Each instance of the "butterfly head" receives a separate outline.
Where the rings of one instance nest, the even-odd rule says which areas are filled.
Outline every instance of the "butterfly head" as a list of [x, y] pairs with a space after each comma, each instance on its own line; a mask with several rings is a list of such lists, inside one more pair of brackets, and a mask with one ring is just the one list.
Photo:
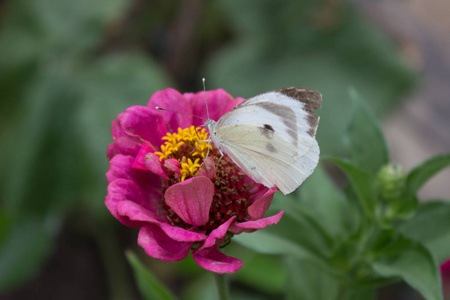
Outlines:
[[210, 135], [212, 135], [216, 133], [215, 131], [215, 127], [216, 123], [214, 120], [210, 119], [206, 120], [206, 121], [204, 125], [208, 130], [210, 133]]

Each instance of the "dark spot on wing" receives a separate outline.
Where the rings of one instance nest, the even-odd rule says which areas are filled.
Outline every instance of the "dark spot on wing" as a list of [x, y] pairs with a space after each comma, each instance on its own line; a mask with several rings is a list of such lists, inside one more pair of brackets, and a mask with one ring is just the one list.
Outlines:
[[259, 128], [261, 132], [265, 137], [269, 138], [269, 139], [273, 137], [274, 131], [274, 130], [272, 126], [267, 124], [264, 124], [263, 127], [259, 127]]
[[274, 132], [274, 130], [272, 126], [268, 124], [264, 124], [264, 128], [270, 131]]
[[274, 153], [278, 151], [277, 150], [271, 143], [267, 143], [266, 145], [266, 149], [269, 151]]
[[271, 102], [261, 102], [254, 104], [260, 107], [281, 118], [283, 122], [286, 126], [288, 130], [288, 134], [292, 137], [294, 146], [297, 146], [298, 141], [297, 132], [297, 122], [295, 112], [290, 108], [286, 106]]

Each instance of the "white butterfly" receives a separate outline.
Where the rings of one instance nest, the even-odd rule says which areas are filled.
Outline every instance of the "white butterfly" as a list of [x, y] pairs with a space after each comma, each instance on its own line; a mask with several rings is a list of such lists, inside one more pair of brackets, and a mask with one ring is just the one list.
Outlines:
[[318, 163], [320, 150], [315, 138], [319, 117], [312, 111], [321, 107], [322, 95], [318, 92], [310, 89], [290, 87], [264, 93], [246, 100], [221, 117], [218, 121], [207, 120], [205, 124], [210, 133], [210, 139], [222, 152], [226, 154], [250, 177], [255, 181], [269, 187], [277, 187], [284, 195], [293, 192], [313, 171]]

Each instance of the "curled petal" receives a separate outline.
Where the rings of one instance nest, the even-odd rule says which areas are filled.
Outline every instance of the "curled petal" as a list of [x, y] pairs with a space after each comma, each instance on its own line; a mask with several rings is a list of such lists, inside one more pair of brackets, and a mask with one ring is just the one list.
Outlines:
[[129, 180], [123, 179], [117, 179], [109, 184], [107, 190], [107, 195], [105, 199], [105, 204], [112, 215], [118, 219], [122, 223], [128, 226], [135, 227], [142, 225], [141, 222], [138, 222], [131, 220], [127, 217], [120, 214], [118, 210], [118, 205], [122, 202], [127, 201], [141, 203], [145, 201], [145, 199], [138, 186], [133, 182]]
[[148, 224], [140, 229], [138, 237], [138, 243], [145, 251], [149, 256], [166, 261], [179, 261], [185, 258], [188, 254], [192, 245], [192, 242], [182, 242], [176, 241], [171, 238], [164, 232], [163, 232], [159, 226], [151, 224]]
[[198, 175], [200, 176], [204, 176], [212, 180], [215, 178], [216, 171], [215, 166], [215, 164], [212, 158], [211, 157], [207, 157], [197, 172]]
[[159, 159], [159, 156], [153, 153], [148, 153], [145, 158], [144, 164], [148, 170], [149, 170], [155, 174], [167, 180], [169, 179], [162, 168], [161, 163]]
[[[156, 211], [157, 207], [161, 205], [160, 201], [161, 197], [161, 190], [160, 192], [161, 180], [159, 176], [147, 171], [138, 170], [131, 168], [134, 158], [130, 156], [126, 156], [119, 154], [114, 157], [110, 162], [110, 168], [106, 174], [107, 181], [111, 184], [113, 182], [119, 179], [124, 179], [133, 183], [139, 189], [139, 193], [143, 196], [135, 199], [129, 199], [152, 211]], [[124, 193], [127, 193], [126, 187], [124, 187]]]
[[110, 161], [115, 155], [120, 154], [134, 156], [136, 156], [139, 151], [141, 144], [136, 138], [128, 136], [122, 136], [124, 137], [119, 137], [115, 139], [114, 143], [113, 143], [108, 146], [107, 153], [107, 157]]
[[162, 220], [158, 215], [140, 205], [135, 202], [126, 200], [127, 201], [122, 201], [117, 204], [117, 211], [121, 216], [128, 217], [129, 220], [133, 221], [137, 221], [149, 223], [160, 224]]
[[158, 148], [162, 144], [161, 139], [167, 132], [165, 124], [162, 117], [158, 112], [146, 107], [142, 106], [132, 106], [127, 109], [123, 114], [121, 121], [121, 125], [125, 132], [129, 135], [137, 138], [143, 141], [148, 141], [153, 147]]
[[135, 182], [141, 186], [142, 188], [150, 193], [149, 197], [150, 195], [156, 197], [160, 195], [159, 191], [161, 184], [160, 178], [158, 176], [147, 171], [147, 172], [141, 170], [133, 169], [132, 166], [135, 160], [132, 156], [127, 156], [119, 154], [114, 157], [110, 162], [110, 167], [106, 175], [107, 181], [111, 182], [114, 180], [119, 178], [128, 179]]
[[230, 225], [235, 221], [236, 217], [234, 216], [228, 220], [210, 233], [208, 237], [202, 246], [197, 249], [201, 250], [199, 249], [204, 249], [212, 247], [217, 247], [225, 240], [226, 234]]
[[192, 252], [192, 256], [196, 263], [205, 269], [209, 271], [221, 274], [224, 273], [232, 273], [238, 270], [243, 266], [243, 262], [236, 258], [228, 256], [222, 253], [216, 248], [208, 248], [201, 250], [197, 249]]
[[192, 110], [187, 99], [182, 96], [184, 95], [173, 89], [169, 88], [164, 90], [155, 92], [151, 97], [148, 102], [147, 107], [153, 110], [156, 106], [171, 110], [178, 111], [176, 112], [168, 111], [160, 111], [158, 112], [162, 117], [167, 127], [167, 132], [176, 132], [178, 128], [186, 128], [192, 125], [192, 116], [187, 115], [183, 114], [177, 112], [180, 112], [188, 114], [192, 114]]
[[171, 186], [166, 190], [164, 198], [167, 205], [171, 207], [180, 218], [185, 222], [196, 227], [204, 225], [208, 222], [210, 209], [213, 198], [214, 190], [214, 185], [208, 178], [200, 176], [199, 177], [195, 177]]
[[141, 147], [133, 163], [132, 168], [137, 169], [144, 170], [148, 170], [148, 169], [145, 164], [146, 155], [149, 153], [153, 153], [154, 151], [153, 147], [147, 142], [144, 142]]
[[230, 226], [229, 231], [235, 234], [241, 234], [239, 233], [245, 232], [249, 233], [255, 231], [259, 229], [262, 229], [269, 225], [273, 225], [277, 223], [281, 218], [284, 212], [285, 211], [280, 211], [279, 213], [273, 216], [257, 220], [238, 223], [235, 223]]
[[172, 226], [171, 224], [163, 223], [162, 223], [160, 227], [168, 236], [174, 240], [182, 242], [193, 242], [202, 241], [206, 239], [207, 237], [204, 233], [200, 232], [196, 232], [191, 230], [187, 230], [179, 227]]
[[268, 190], [264, 195], [252, 203], [248, 208], [248, 213], [252, 221], [253, 220], [257, 220], [263, 218], [267, 210], [271, 203], [273, 196], [274, 192], [277, 191], [276, 187]]
[[180, 162], [178, 160], [174, 159], [167, 159], [164, 161], [164, 165], [167, 169], [172, 171], [178, 174], [180, 174]]
[[235, 217], [233, 217], [211, 232], [205, 242], [197, 249], [192, 252], [193, 259], [203, 268], [212, 272], [219, 273], [232, 273], [236, 271], [242, 267], [243, 262], [238, 259], [228, 256], [218, 251], [218, 247], [224, 240], [229, 227], [235, 221]]
[[114, 140], [118, 137], [125, 136], [126, 134], [123, 129], [121, 125], [121, 121], [123, 114], [124, 113], [120, 113], [114, 121], [112, 121], [111, 126], [111, 134]]

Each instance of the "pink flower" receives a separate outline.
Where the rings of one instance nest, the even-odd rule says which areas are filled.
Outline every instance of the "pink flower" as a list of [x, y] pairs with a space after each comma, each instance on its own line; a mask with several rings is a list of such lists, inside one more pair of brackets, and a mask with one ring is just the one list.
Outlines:
[[442, 281], [443, 291], [446, 300], [450, 298], [450, 259], [441, 264], [440, 268]]
[[[276, 223], [280, 220], [283, 211], [271, 217], [263, 218], [272, 200], [275, 188], [270, 189], [254, 182], [247, 176], [226, 156], [220, 159], [220, 154], [214, 146], [202, 141], [208, 138], [204, 128], [199, 127], [205, 122], [187, 115], [165, 111], [156, 110], [155, 106], [166, 108], [206, 118], [206, 109], [203, 92], [181, 94], [172, 88], [154, 93], [146, 106], [133, 106], [127, 109], [113, 121], [111, 130], [114, 141], [108, 148], [107, 155], [110, 162], [110, 167], [106, 175], [109, 184], [105, 204], [113, 216], [127, 226], [140, 227], [138, 243], [152, 257], [167, 261], [178, 261], [184, 259], [192, 249], [192, 257], [199, 265], [207, 270], [218, 273], [231, 273], [241, 269], [243, 262], [238, 259], [228, 256], [217, 250], [222, 245], [226, 245], [234, 234], [254, 231]], [[222, 89], [207, 92], [210, 117], [216, 121], [225, 113], [245, 99], [240, 98], [234, 99]]]

